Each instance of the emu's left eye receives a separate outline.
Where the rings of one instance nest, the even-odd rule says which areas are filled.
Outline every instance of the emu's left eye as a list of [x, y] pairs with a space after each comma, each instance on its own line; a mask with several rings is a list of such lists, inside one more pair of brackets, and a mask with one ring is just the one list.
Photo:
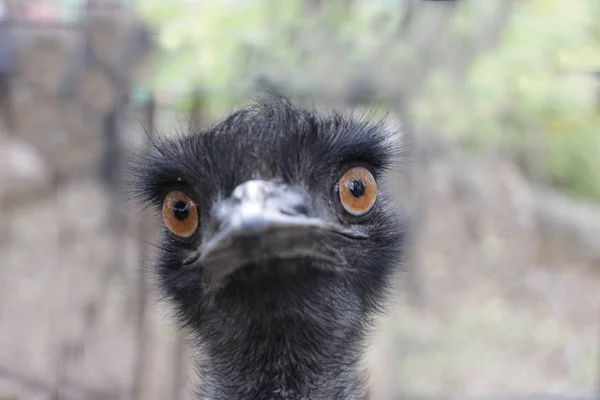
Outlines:
[[197, 206], [186, 194], [180, 191], [170, 191], [167, 195], [163, 203], [162, 210], [163, 219], [168, 229], [175, 235], [184, 238], [192, 236], [197, 230], [199, 222]]
[[366, 168], [356, 167], [349, 170], [341, 177], [336, 186], [340, 201], [344, 209], [349, 213], [356, 216], [360, 216], [365, 214], [372, 209], [377, 197], [377, 185], [374, 177]]

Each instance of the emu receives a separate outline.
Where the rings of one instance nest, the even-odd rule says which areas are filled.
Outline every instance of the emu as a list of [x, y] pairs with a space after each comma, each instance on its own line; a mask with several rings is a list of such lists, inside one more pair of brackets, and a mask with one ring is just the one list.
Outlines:
[[384, 124], [350, 118], [337, 113], [326, 115], [292, 105], [288, 99], [261, 100], [232, 114], [210, 128], [177, 137], [154, 139], [148, 148], [137, 153], [131, 166], [133, 198], [156, 209], [162, 229], [154, 267], [159, 288], [176, 311], [180, 327], [191, 334], [201, 383], [194, 394], [200, 399], [369, 399], [367, 376], [361, 363], [368, 330], [385, 305], [395, 273], [403, 259], [407, 233], [405, 220], [384, 178], [403, 156], [398, 133], [385, 128]]

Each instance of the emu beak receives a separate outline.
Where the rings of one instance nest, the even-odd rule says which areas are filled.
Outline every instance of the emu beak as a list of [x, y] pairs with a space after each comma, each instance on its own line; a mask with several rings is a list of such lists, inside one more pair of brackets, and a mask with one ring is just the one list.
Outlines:
[[260, 180], [251, 180], [237, 187], [230, 198], [216, 205], [213, 210], [212, 219], [217, 231], [200, 247], [199, 263], [204, 269], [207, 283], [215, 283], [243, 266], [258, 265], [266, 261], [306, 258], [318, 260], [334, 265], [344, 265], [346, 261], [339, 251], [339, 245], [350, 240], [367, 238], [364, 234], [312, 216], [312, 209], [309, 195], [303, 190]]

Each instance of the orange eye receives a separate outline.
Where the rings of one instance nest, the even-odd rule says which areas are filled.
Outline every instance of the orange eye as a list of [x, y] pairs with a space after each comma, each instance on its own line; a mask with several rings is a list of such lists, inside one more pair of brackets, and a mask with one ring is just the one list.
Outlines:
[[184, 238], [190, 237], [196, 232], [199, 222], [198, 213], [196, 205], [187, 195], [180, 191], [173, 191], [168, 193], [163, 203], [162, 210], [163, 219], [168, 229], [175, 235]]
[[374, 177], [367, 169], [360, 167], [356, 167], [347, 171], [338, 182], [338, 190], [341, 203], [345, 210], [352, 215], [358, 216], [366, 214], [373, 206], [377, 197], [377, 185]]

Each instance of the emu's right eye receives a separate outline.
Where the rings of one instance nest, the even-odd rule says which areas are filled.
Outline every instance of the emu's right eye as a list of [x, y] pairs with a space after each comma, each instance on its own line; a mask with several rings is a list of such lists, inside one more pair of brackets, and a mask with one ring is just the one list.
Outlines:
[[162, 208], [162, 217], [168, 229], [175, 235], [179, 237], [186, 238], [192, 236], [197, 230], [199, 223], [198, 212], [196, 204], [184, 193], [180, 191], [171, 191], [166, 195]]

